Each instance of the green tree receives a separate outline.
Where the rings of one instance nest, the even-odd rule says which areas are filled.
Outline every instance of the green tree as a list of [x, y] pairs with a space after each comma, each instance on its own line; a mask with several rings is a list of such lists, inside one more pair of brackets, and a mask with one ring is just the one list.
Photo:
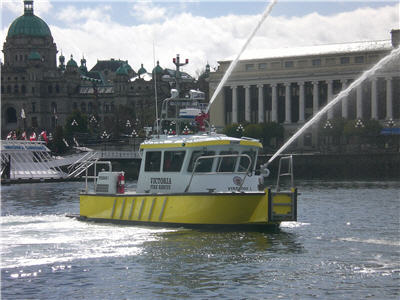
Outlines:
[[245, 132], [244, 136], [253, 138], [257, 139], [261, 139], [262, 135], [262, 126], [259, 124], [249, 124], [245, 126], [244, 131]]
[[64, 134], [62, 126], [57, 126], [55, 130], [53, 135], [53, 139], [50, 141], [49, 142], [48, 147], [54, 152], [58, 154], [62, 154], [66, 152], [67, 151], [67, 147], [64, 142], [63, 140], [64, 136]]
[[75, 134], [82, 134], [87, 133], [89, 132], [88, 125], [88, 120], [87, 115], [82, 113], [79, 111], [74, 111], [72, 114], [67, 117], [64, 129], [64, 134], [68, 141], [71, 142]]
[[[282, 125], [275, 122], [269, 122], [265, 123], [261, 123], [261, 137], [263, 145], [267, 147], [277, 146], [283, 139], [284, 137], [284, 129]], [[275, 145], [271, 145], [273, 140], [275, 141]]]

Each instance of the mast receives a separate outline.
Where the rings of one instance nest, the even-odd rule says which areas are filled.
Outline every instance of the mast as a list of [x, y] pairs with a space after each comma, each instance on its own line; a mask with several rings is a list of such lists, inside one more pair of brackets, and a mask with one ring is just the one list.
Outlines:
[[176, 57], [177, 58], [173, 58], [173, 62], [176, 66], [175, 80], [176, 84], [176, 88], [178, 91], [179, 97], [180, 95], [180, 84], [181, 78], [180, 67], [185, 65], [189, 63], [189, 60], [187, 59], [185, 59], [185, 63], [180, 63], [180, 58], [178, 53]]

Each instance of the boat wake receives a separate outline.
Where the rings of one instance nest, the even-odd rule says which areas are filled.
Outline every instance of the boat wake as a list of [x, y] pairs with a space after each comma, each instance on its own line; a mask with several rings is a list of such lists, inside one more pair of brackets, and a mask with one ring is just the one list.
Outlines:
[[175, 230], [167, 229], [136, 227], [129, 227], [81, 222], [61, 215], [43, 215], [41, 216], [5, 216], [1, 217], [2, 234], [1, 239], [2, 246], [1, 250], [2, 268], [13, 268], [37, 265], [66, 263], [73, 260], [107, 257], [132, 256], [141, 254], [143, 243], [158, 240], [160, 233], [169, 232]]

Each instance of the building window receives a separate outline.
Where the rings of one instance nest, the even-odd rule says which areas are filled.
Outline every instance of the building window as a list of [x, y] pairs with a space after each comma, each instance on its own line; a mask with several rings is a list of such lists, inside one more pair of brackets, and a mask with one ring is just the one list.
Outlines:
[[313, 59], [312, 61], [312, 65], [315, 67], [316, 66], [320, 66], [321, 64], [321, 59]]
[[14, 92], [16, 95], [19, 91], [19, 89], [18, 85], [15, 85], [14, 88]]
[[364, 63], [364, 56], [356, 56], [355, 59], [355, 63]]
[[92, 113], [93, 109], [93, 105], [92, 102], [89, 102], [88, 105], [88, 112], [91, 113]]
[[7, 87], [7, 93], [10, 94], [11, 94], [11, 87], [9, 84]]
[[18, 55], [15, 55], [15, 61], [18, 61]]
[[36, 111], [36, 103], [34, 102], [32, 102], [31, 106], [32, 104], [32, 112], [35, 113]]
[[32, 117], [31, 119], [32, 127], [38, 127], [37, 117]]
[[52, 87], [52, 85], [49, 85], [48, 88], [48, 93], [51, 94], [53, 90]]
[[60, 93], [60, 88], [58, 84], [57, 84], [55, 88], [56, 92], [56, 93]]
[[31, 89], [33, 95], [35, 92], [35, 87], [33, 87]]
[[285, 68], [293, 68], [294, 66], [294, 62], [292, 61], [285, 61], [284, 66], [285, 64]]
[[78, 109], [78, 105], [75, 101], [73, 104], [73, 109], [76, 110]]
[[246, 71], [251, 71], [255, 69], [254, 64], [246, 64], [245, 67]]
[[86, 112], [86, 104], [85, 103], [81, 103], [81, 110], [82, 112]]
[[259, 63], [258, 67], [260, 70], [264, 70], [267, 69], [267, 64], [265, 63]]
[[329, 65], [334, 65], [336, 62], [336, 58], [326, 58], [326, 64]]
[[350, 62], [350, 58], [348, 57], [341, 57], [340, 59], [340, 63], [343, 64], [349, 64]]
[[25, 94], [26, 92], [26, 88], [24, 84], [23, 86], [22, 84], [21, 89], [22, 94]]

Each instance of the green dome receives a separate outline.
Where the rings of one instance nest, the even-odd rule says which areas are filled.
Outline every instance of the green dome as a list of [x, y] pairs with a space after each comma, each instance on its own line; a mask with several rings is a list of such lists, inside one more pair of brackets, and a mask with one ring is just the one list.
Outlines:
[[140, 75], [146, 73], [147, 73], [147, 71], [143, 66], [143, 64], [141, 64], [141, 68], [138, 70], [138, 74]]
[[38, 17], [34, 15], [29, 15], [25, 14], [25, 15], [19, 17], [11, 24], [9, 28], [7, 37], [24, 36], [44, 37], [48, 36], [51, 37], [51, 33], [49, 28], [47, 24], [43, 20]]
[[160, 67], [159, 62], [158, 60], [157, 63], [156, 67], [154, 67], [152, 72], [156, 74], [161, 74], [163, 73], [163, 69]]
[[73, 56], [71, 54], [71, 57], [67, 64], [67, 68], [68, 66], [71, 67], [78, 67], [78, 66], [75, 60], [73, 60]]
[[41, 57], [39, 53], [35, 51], [33, 51], [29, 54], [28, 59], [29, 60], [41, 60]]

